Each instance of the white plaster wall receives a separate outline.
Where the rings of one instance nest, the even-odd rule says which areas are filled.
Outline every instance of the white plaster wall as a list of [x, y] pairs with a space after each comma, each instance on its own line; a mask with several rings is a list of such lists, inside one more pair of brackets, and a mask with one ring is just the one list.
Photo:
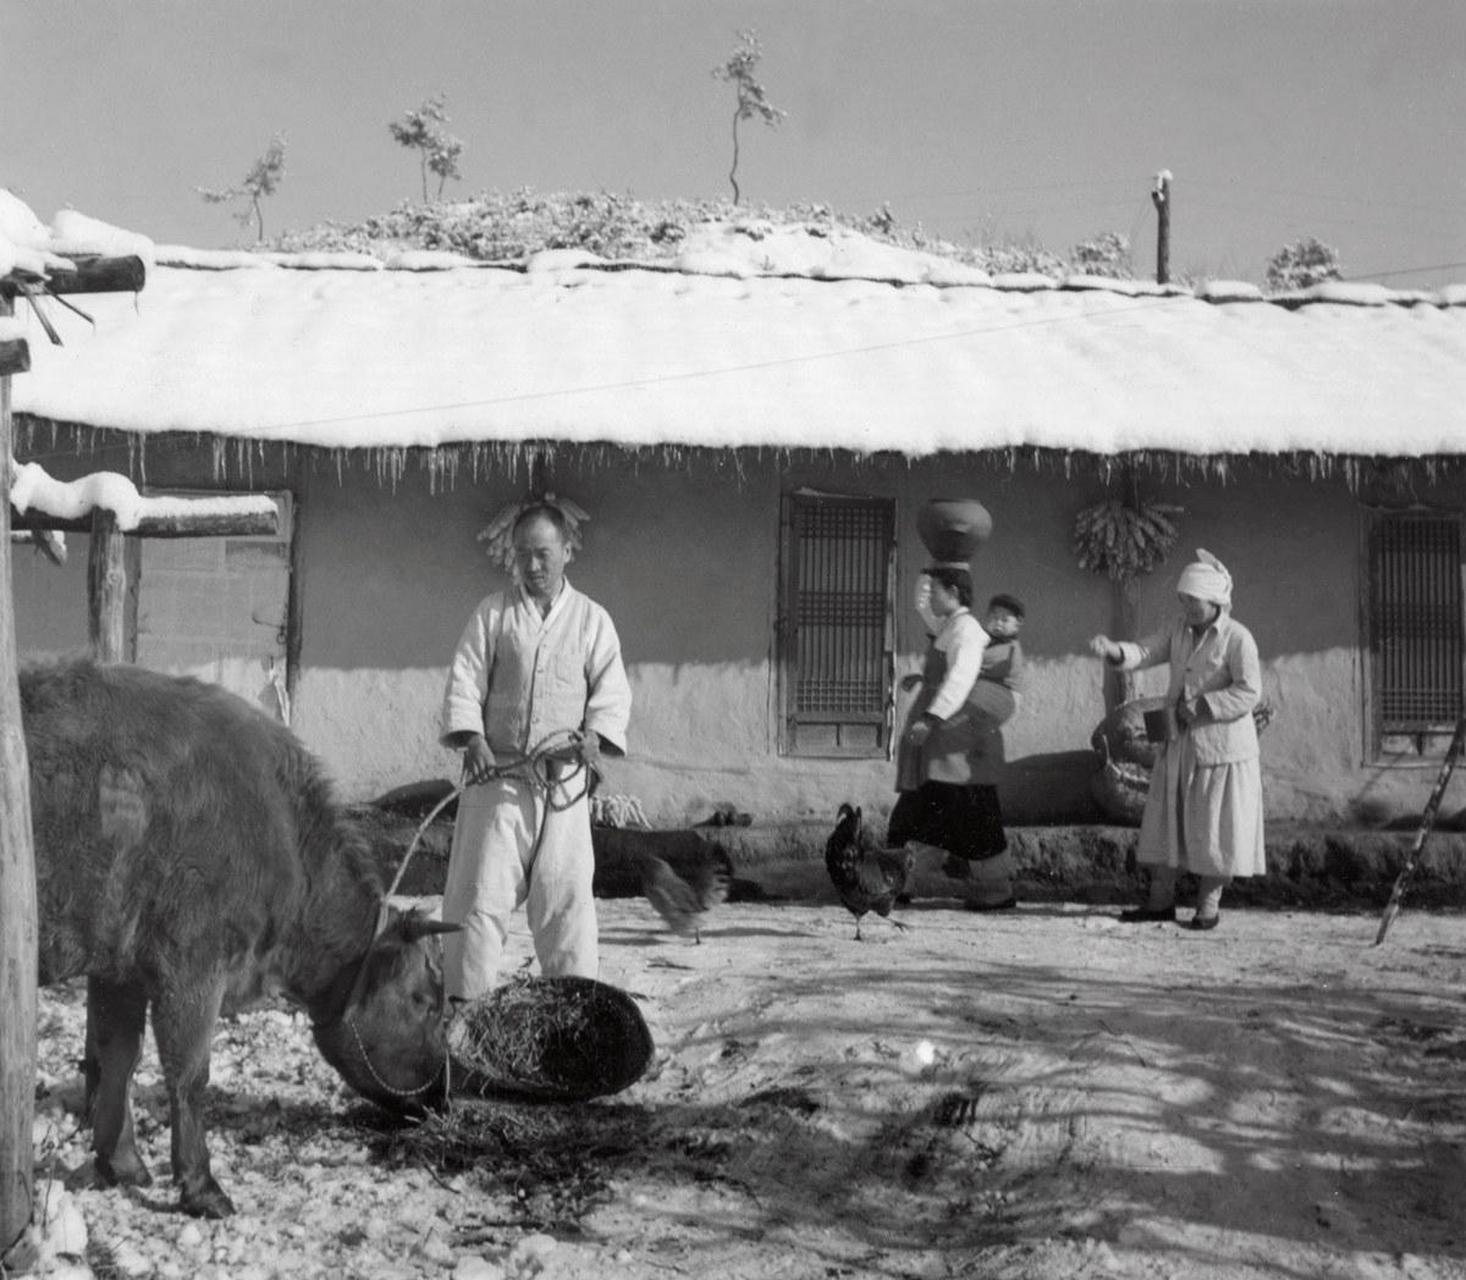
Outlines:
[[445, 668], [419, 668], [399, 670], [357, 668], [346, 670], [317, 667], [305, 670], [298, 685], [292, 728], [324, 762], [347, 800], [369, 800], [403, 783], [433, 778], [457, 779], [458, 755], [438, 746], [438, 714], [444, 686]]
[[[917, 666], [924, 639], [906, 600], [926, 557], [915, 536], [915, 514], [928, 495], [974, 493], [990, 506], [997, 529], [975, 565], [979, 598], [1003, 589], [1024, 597], [1030, 613], [1024, 640], [1031, 663], [1025, 706], [1008, 731], [1015, 790], [1071, 816], [1083, 800], [1086, 745], [1104, 710], [1099, 666], [1085, 651], [1090, 635], [1113, 627], [1111, 585], [1074, 567], [1068, 525], [1077, 508], [1112, 493], [1094, 473], [991, 457], [910, 462], [905, 459], [712, 454], [629, 457], [593, 451], [559, 459], [552, 483], [587, 507], [593, 517], [571, 580], [609, 608], [619, 629], [636, 700], [629, 759], [611, 765], [607, 786], [637, 795], [658, 822], [695, 820], [725, 802], [767, 819], [818, 816], [847, 798], [879, 812], [892, 799], [889, 761], [796, 759], [778, 755], [772, 669], [780, 492], [799, 485], [893, 497], [898, 510], [898, 675]], [[473, 537], [493, 512], [526, 491], [524, 470], [468, 475], [439, 491], [412, 469], [394, 486], [366, 468], [335, 469], [297, 457], [246, 476], [224, 477], [241, 487], [293, 489], [298, 499], [297, 599], [301, 642], [293, 724], [354, 800], [424, 777], [453, 777], [458, 762], [436, 745], [437, 713], [449, 654], [474, 603], [502, 583]], [[1265, 464], [1221, 482], [1158, 473], [1141, 477], [1146, 495], [1183, 504], [1183, 538], [1168, 566], [1139, 586], [1141, 629], [1162, 626], [1174, 610], [1174, 577], [1197, 545], [1226, 559], [1236, 576], [1236, 614], [1258, 637], [1266, 691], [1279, 713], [1262, 738], [1269, 813], [1318, 820], [1343, 814], [1362, 797], [1417, 813], [1434, 779], [1434, 765], [1386, 766], [1365, 759], [1359, 625], [1359, 503], [1340, 480], [1284, 477]], [[59, 570], [18, 547], [14, 574], [18, 635], [23, 656], [86, 649], [86, 539], [72, 538], [72, 562]], [[214, 480], [208, 456], [169, 451], [149, 459], [151, 483], [192, 487]], [[125, 452], [52, 459], [50, 469], [62, 479], [105, 468], [137, 474]], [[1422, 500], [1459, 503], [1459, 494], [1420, 492]]]

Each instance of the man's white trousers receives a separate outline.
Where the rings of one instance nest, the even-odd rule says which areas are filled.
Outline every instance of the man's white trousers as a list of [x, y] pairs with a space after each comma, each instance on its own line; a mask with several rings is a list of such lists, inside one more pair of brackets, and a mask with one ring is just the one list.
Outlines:
[[[472, 1000], [484, 995], [495, 986], [512, 912], [523, 903], [541, 972], [547, 976], [575, 975], [595, 978], [598, 972], [597, 924], [592, 889], [594, 862], [587, 797], [580, 795], [567, 806], [566, 784], [554, 783], [549, 795], [522, 778], [503, 778], [465, 788], [460, 796], [442, 908], [443, 921], [462, 924], [462, 931], [444, 935], [445, 987], [447, 996]], [[582, 789], [586, 776], [581, 771], [565, 780], [572, 795]]]

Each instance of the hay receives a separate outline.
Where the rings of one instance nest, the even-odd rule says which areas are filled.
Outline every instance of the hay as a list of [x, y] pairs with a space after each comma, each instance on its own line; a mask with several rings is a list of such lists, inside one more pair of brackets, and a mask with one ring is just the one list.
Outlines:
[[618, 1093], [639, 1079], [650, 1063], [654, 1047], [649, 1029], [631, 996], [610, 985], [582, 977], [518, 978], [461, 1011], [451, 1035], [454, 1095], [545, 1102], [576, 1102]]

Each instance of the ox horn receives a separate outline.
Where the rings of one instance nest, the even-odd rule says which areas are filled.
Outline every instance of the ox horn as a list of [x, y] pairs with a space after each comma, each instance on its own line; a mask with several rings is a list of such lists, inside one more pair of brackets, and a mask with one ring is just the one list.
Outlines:
[[456, 932], [463, 928], [462, 924], [436, 920], [416, 910], [401, 918], [400, 929], [405, 940], [410, 943], [416, 942], [425, 937]]

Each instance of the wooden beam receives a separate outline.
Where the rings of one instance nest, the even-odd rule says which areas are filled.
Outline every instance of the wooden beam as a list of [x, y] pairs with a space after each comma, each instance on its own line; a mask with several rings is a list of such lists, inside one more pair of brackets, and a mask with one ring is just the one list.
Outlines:
[[[32, 288], [38, 287], [56, 295], [114, 292], [137, 292], [143, 289], [146, 276], [146, 266], [141, 258], [133, 255], [114, 257], [97, 256], [69, 256], [75, 270], [52, 269], [43, 282], [29, 277], [25, 283]], [[22, 282], [12, 277], [0, 278], [0, 295], [11, 299], [23, 292]]]
[[30, 360], [28, 342], [22, 338], [0, 339], [0, 377], [26, 372], [30, 369]]
[[98, 663], [115, 664], [125, 660], [125, 632], [127, 579], [124, 560], [125, 536], [119, 528], [116, 513], [98, 509], [92, 516], [88, 578], [89, 634], [92, 656]]
[[[11, 544], [7, 503], [0, 512], [0, 985], [5, 1013], [0, 1022], [0, 1268], [12, 1274], [30, 1269], [35, 1260], [33, 1221], [34, 1106], [36, 1066], [38, 926], [35, 866], [29, 794], [29, 770], [21, 721], [11, 565]], [[9, 493], [13, 468], [10, 378], [0, 376], [0, 488]], [[12, 314], [12, 304], [0, 298], [0, 317]]]
[[63, 566], [67, 563], [67, 547], [63, 536], [55, 531], [38, 531], [29, 532], [29, 541], [47, 557], [54, 565]]
[[32, 545], [56, 565], [61, 566], [67, 562], [67, 550], [64, 538], [61, 534], [45, 531], [27, 531], [12, 529], [9, 536], [13, 547], [23, 543]]
[[[126, 535], [153, 538], [180, 538], [218, 536], [274, 536], [279, 530], [279, 513], [273, 511], [236, 514], [214, 513], [143, 516], [135, 528], [124, 531]], [[11, 526], [17, 530], [87, 533], [93, 531], [92, 514], [63, 518], [37, 511], [17, 512], [11, 508]]]

